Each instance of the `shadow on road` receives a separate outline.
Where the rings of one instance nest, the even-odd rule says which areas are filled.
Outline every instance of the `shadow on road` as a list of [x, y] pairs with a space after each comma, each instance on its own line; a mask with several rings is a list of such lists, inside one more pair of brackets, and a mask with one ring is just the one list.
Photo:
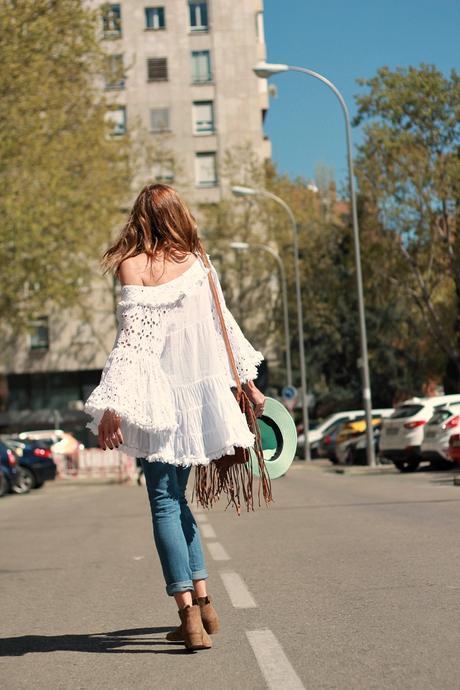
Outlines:
[[[91, 653], [144, 654], [190, 654], [190, 651], [183, 647], [181, 643], [171, 643], [164, 639], [164, 634], [172, 629], [169, 627], [153, 627], [151, 628], [138, 628], [101, 633], [85, 634], [67, 634], [54, 636], [42, 635], [28, 635], [5, 638], [0, 638], [0, 656], [20, 656], [30, 653], [49, 653], [57, 651], [65, 651]], [[128, 648], [140, 646], [145, 647], [140, 649]], [[139, 636], [154, 636], [158, 637], [147, 638]], [[169, 647], [158, 649], [155, 647]], [[177, 644], [181, 645], [177, 649]]]

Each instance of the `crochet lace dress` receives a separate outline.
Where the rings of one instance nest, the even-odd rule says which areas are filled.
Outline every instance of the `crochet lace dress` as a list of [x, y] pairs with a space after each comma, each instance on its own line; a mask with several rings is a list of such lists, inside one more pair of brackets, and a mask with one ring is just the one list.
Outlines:
[[253, 447], [255, 439], [231, 389], [235, 384], [207, 276], [210, 269], [216, 284], [238, 372], [242, 383], [257, 378], [257, 365], [265, 358], [246, 339], [226, 304], [217, 273], [208, 256], [211, 268], [205, 266], [198, 253], [197, 259], [183, 274], [167, 283], [156, 286], [124, 285], [121, 289], [121, 298], [117, 307], [118, 330], [113, 348], [105, 364], [99, 385], [93, 390], [83, 407], [91, 418], [86, 426], [97, 435], [99, 422], [106, 408], [114, 410], [122, 417], [120, 425], [124, 441], [118, 448], [131, 456], [181, 465], [209, 464], [210, 460], [234, 453], [234, 446]]

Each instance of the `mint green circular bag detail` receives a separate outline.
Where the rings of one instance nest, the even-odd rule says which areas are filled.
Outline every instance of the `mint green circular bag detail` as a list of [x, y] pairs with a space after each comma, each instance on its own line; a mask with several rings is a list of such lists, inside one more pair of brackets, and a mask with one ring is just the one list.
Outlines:
[[[277, 479], [286, 473], [293, 461], [297, 447], [297, 430], [292, 416], [282, 403], [271, 397], [266, 397], [263, 414], [257, 420], [260, 433], [265, 463], [270, 479]], [[253, 449], [249, 449], [254, 475], [259, 476], [257, 457]]]

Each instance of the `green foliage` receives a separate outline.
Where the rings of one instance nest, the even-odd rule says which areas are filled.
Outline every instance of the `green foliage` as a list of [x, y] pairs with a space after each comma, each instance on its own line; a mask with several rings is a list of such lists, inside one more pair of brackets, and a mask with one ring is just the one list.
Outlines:
[[447, 361], [454, 363], [457, 373], [446, 385], [448, 390], [460, 389], [460, 239], [458, 231], [459, 212], [460, 146], [460, 77], [453, 69], [449, 79], [433, 66], [423, 65], [391, 71], [386, 67], [380, 69], [374, 78], [360, 81], [369, 91], [357, 97], [358, 111], [355, 124], [364, 124], [364, 140], [359, 150], [357, 173], [366, 213], [366, 222], [372, 230], [369, 251], [384, 250], [382, 285], [384, 291], [397, 287], [399, 298], [409, 300], [408, 305], [417, 306], [420, 315], [419, 334], [424, 342], [436, 371], [440, 374]]
[[104, 55], [96, 35], [96, 15], [74, 0], [3, 0], [0, 15], [0, 53], [2, 68], [0, 75], [0, 115], [3, 125], [0, 131], [0, 208], [2, 219], [0, 230], [0, 264], [2, 272], [0, 307], [2, 322], [16, 329], [24, 328], [30, 318], [53, 306], [67, 308], [78, 302], [80, 285], [90, 282], [97, 260], [109, 238], [110, 230], [117, 221], [129, 180], [129, 167], [125, 142], [109, 136], [105, 118], [107, 107], [100, 88], [100, 81], [104, 66]]

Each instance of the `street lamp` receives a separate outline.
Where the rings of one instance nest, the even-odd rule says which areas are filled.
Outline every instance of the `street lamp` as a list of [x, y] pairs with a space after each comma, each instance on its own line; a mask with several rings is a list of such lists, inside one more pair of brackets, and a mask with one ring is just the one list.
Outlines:
[[261, 244], [251, 244], [244, 242], [235, 242], [230, 242], [230, 247], [238, 251], [250, 250], [252, 248], [268, 252], [273, 257], [274, 257], [279, 267], [281, 277], [284, 319], [285, 342], [286, 360], [286, 371], [287, 385], [292, 387], [292, 371], [290, 347], [289, 321], [288, 314], [287, 289], [286, 277], [283, 262], [281, 258], [272, 248], [267, 245]]
[[352, 138], [350, 118], [346, 103], [341, 93], [333, 83], [322, 75], [310, 69], [282, 64], [273, 64], [260, 62], [252, 69], [259, 78], [264, 78], [288, 71], [295, 71], [304, 73], [319, 80], [328, 86], [334, 93], [339, 101], [345, 118], [350, 197], [351, 202], [357, 289], [361, 354], [362, 394], [366, 420], [366, 443], [367, 463], [370, 467], [375, 465], [374, 441], [373, 437], [371, 393], [368, 354], [362, 275], [359, 232], [352, 152]]
[[304, 460], [311, 461], [310, 445], [308, 437], [309, 425], [308, 405], [307, 396], [307, 381], [305, 359], [304, 337], [303, 324], [303, 316], [301, 298], [298, 239], [298, 226], [292, 210], [285, 201], [276, 195], [264, 189], [256, 189], [240, 186], [232, 186], [232, 193], [236, 196], [246, 197], [249, 196], [262, 196], [270, 199], [274, 201], [284, 208], [288, 215], [291, 223], [293, 234], [293, 240], [296, 293], [299, 347], [301, 379], [301, 387], [303, 418], [305, 442], [304, 449]]

